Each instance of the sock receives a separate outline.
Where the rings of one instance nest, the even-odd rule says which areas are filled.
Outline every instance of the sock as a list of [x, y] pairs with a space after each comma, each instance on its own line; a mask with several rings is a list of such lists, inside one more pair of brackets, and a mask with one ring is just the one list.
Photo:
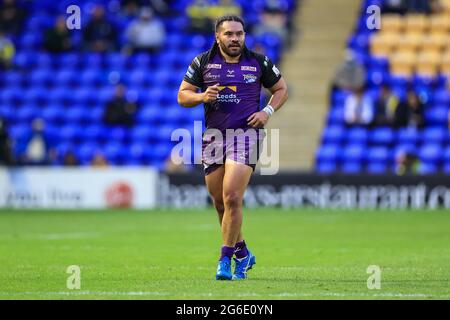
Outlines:
[[221, 251], [221, 256], [219, 260], [221, 260], [225, 257], [227, 257], [231, 260], [232, 257], [234, 253], [235, 249], [234, 247], [222, 246]]
[[234, 253], [237, 259], [241, 259], [246, 257], [248, 254], [248, 250], [246, 244], [244, 240], [237, 242], [235, 246], [235, 251]]

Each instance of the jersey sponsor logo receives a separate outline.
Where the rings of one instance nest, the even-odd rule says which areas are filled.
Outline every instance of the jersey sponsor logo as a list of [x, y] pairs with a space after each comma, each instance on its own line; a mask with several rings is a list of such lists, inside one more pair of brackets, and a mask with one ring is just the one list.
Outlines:
[[210, 72], [209, 72], [205, 75], [205, 79], [211, 79], [215, 80], [220, 79], [220, 75], [218, 74], [213, 74]]
[[280, 76], [280, 72], [278, 68], [274, 65], [272, 69], [272, 70], [278, 78], [279, 74]]
[[[239, 104], [241, 100], [242, 99], [238, 98], [236, 94], [232, 93], [219, 93], [217, 101], [220, 103], [232, 103]], [[237, 93], [237, 87], [235, 86], [218, 86], [219, 92], [221, 92], [226, 89], [228, 89], [233, 92]]]
[[237, 92], [237, 86], [218, 86], [219, 91], [221, 91], [227, 88], [234, 92]]
[[241, 66], [241, 71], [246, 71], [257, 72], [257, 68], [253, 66]]
[[234, 70], [227, 70], [227, 74], [226, 77], [233, 78], [235, 77]]
[[243, 76], [245, 84], [246, 83], [252, 83], [256, 82], [257, 78], [255, 75], [251, 74], [244, 74]]
[[207, 68], [210, 69], [222, 69], [222, 65], [220, 64], [207, 64]]

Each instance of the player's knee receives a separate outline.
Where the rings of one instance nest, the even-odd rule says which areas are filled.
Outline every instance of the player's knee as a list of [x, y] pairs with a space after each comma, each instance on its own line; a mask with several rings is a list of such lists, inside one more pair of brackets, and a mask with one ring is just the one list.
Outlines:
[[217, 212], [222, 213], [223, 213], [225, 209], [224, 204], [222, 199], [219, 201], [214, 200], [213, 203], [214, 201], [214, 206], [217, 211]]
[[242, 197], [236, 192], [231, 192], [224, 195], [224, 205], [231, 209], [237, 209], [241, 207], [242, 203]]

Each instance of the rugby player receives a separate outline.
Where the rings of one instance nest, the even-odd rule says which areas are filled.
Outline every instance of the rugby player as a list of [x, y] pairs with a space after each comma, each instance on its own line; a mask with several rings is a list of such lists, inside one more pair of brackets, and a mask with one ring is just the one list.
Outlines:
[[[269, 58], [249, 50], [245, 45], [244, 21], [239, 16], [222, 16], [215, 23], [215, 41], [211, 49], [195, 57], [188, 69], [180, 86], [178, 94], [178, 103], [185, 107], [192, 107], [204, 103], [206, 127], [202, 140], [202, 161], [204, 168], [206, 185], [218, 214], [222, 232], [223, 244], [216, 274], [216, 280], [238, 280], [247, 278], [247, 273], [256, 262], [255, 256], [248, 250], [241, 231], [243, 216], [242, 209], [243, 197], [261, 150], [261, 143], [264, 138], [264, 131], [259, 129], [264, 127], [272, 115], [284, 104], [288, 96], [286, 83], [279, 71]], [[272, 95], [267, 106], [261, 110], [260, 105], [261, 85], [268, 89]], [[243, 135], [243, 139], [229, 138], [226, 133], [232, 129]], [[225, 138], [217, 139], [216, 131], [222, 132]], [[234, 255], [235, 267], [232, 275], [231, 261]], [[211, 148], [216, 151], [222, 149], [223, 152], [210, 152]], [[252, 130], [257, 134], [246, 134]]]

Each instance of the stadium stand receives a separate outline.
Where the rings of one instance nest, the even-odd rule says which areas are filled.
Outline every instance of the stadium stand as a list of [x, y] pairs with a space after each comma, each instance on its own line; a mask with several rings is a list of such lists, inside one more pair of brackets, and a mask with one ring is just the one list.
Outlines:
[[[442, 172], [448, 173], [450, 168], [448, 153], [450, 145], [449, 117], [450, 95], [450, 0], [432, 1], [440, 6], [437, 12], [430, 9], [424, 12], [417, 10], [401, 12], [403, 14], [385, 13], [381, 14], [381, 30], [367, 28], [367, 8], [372, 5], [376, 5], [384, 9], [387, 1], [377, 0], [362, 1], [360, 15], [353, 33], [348, 40], [347, 48], [352, 54], [353, 59], [366, 69], [366, 81], [364, 96], [372, 100], [375, 114], [376, 102], [380, 97], [381, 86], [389, 87], [398, 103], [394, 103], [394, 113], [406, 105], [410, 105], [411, 99], [408, 94], [408, 90], [412, 90], [418, 97], [417, 110], [404, 109], [407, 114], [412, 115], [407, 124], [398, 126], [391, 123], [380, 124], [374, 123], [370, 125], [357, 127], [347, 125], [343, 116], [347, 97], [353, 94], [351, 88], [334, 88], [330, 98], [330, 107], [319, 145], [315, 155], [315, 170], [320, 173], [361, 173], [365, 172], [374, 174], [393, 173], [403, 174], [399, 171], [399, 160], [405, 152], [419, 159], [416, 173], [423, 174]], [[424, 117], [424, 126], [414, 125], [414, 117]]]
[[[189, 19], [185, 10], [193, 1], [186, 0], [170, 1], [170, 14], [158, 17], [163, 22], [167, 36], [161, 51], [154, 53], [137, 52], [127, 56], [121, 49], [126, 45], [125, 31], [134, 17], [121, 9], [119, 0], [86, 1], [28, 1], [9, 1], [20, 10], [22, 19], [22, 30], [6, 34], [16, 47], [12, 67], [0, 71], [0, 116], [6, 121], [14, 147], [15, 159], [20, 159], [17, 141], [30, 134], [32, 120], [40, 117], [45, 123], [45, 131], [54, 135], [56, 156], [50, 160], [51, 165], [63, 165], [64, 154], [71, 151], [82, 165], [89, 165], [94, 155], [100, 153], [105, 156], [108, 163], [115, 165], [151, 165], [162, 170], [171, 149], [170, 132], [181, 126], [193, 131], [193, 121], [204, 119], [202, 106], [189, 110], [183, 110], [176, 101], [178, 87], [185, 72], [193, 57], [205, 50], [213, 43], [212, 29], [210, 34], [192, 33], [188, 31]], [[97, 4], [104, 5], [107, 19], [117, 31], [118, 48], [112, 51], [96, 52], [87, 49], [83, 42], [83, 28], [91, 19], [90, 13]], [[70, 30], [70, 49], [61, 53], [48, 53], [43, 47], [45, 31], [54, 26], [57, 18], [66, 14], [67, 6], [77, 3], [81, 9], [82, 30]], [[127, 98], [139, 106], [133, 127], [105, 125], [102, 121], [106, 103], [112, 98], [115, 84], [123, 83], [127, 88]], [[260, 22], [260, 15], [269, 5], [275, 3], [278, 10], [287, 16], [288, 22], [296, 6], [296, 0], [263, 0], [249, 1], [235, 1], [241, 8], [250, 30]], [[259, 48], [277, 62], [281, 59], [284, 47], [282, 41], [276, 34], [268, 32], [257, 36], [247, 35], [247, 45], [251, 48]], [[218, 5], [219, 1], [208, 1]]]

